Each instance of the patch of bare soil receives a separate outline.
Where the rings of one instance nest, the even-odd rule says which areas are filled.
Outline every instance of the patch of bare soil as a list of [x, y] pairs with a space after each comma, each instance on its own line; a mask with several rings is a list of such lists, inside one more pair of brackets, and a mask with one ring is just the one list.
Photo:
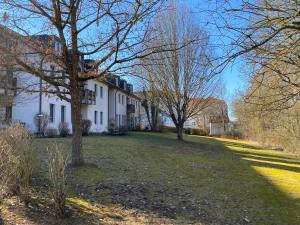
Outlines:
[[175, 187], [171, 189], [164, 187], [162, 187], [158, 184], [154, 184], [150, 187], [142, 184], [135, 184], [124, 182], [125, 183], [108, 184], [98, 183], [91, 192], [91, 187], [77, 186], [76, 191], [79, 196], [84, 196], [90, 202], [96, 202], [103, 192], [105, 196], [109, 196], [112, 203], [121, 205], [128, 209], [137, 209], [146, 213], [154, 213], [161, 217], [172, 219], [184, 218], [184, 220], [189, 221], [194, 224], [198, 221], [206, 221], [209, 225], [211, 221], [207, 220], [207, 211], [211, 206], [207, 200], [196, 200], [190, 192]]
[[154, 215], [144, 213], [139, 210], [125, 209], [118, 205], [113, 205], [107, 206], [101, 205], [93, 206], [88, 204], [84, 205], [69, 202], [67, 208], [67, 217], [62, 219], [56, 217], [52, 212], [51, 203], [47, 201], [42, 202], [42, 201], [33, 200], [28, 207], [19, 202], [18, 198], [14, 198], [6, 199], [0, 206], [0, 225], [83, 225], [132, 225], [169, 224], [177, 224], [176, 222], [166, 218], [161, 218]]

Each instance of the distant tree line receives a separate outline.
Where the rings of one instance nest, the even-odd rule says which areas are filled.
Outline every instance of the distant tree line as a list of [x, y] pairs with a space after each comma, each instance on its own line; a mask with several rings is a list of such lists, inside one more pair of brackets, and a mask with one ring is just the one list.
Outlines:
[[248, 88], [241, 93], [239, 98], [234, 102], [234, 110], [241, 130], [246, 137], [268, 144], [281, 147], [295, 152], [300, 143], [300, 72], [299, 67], [300, 63], [299, 52], [300, 41], [299, 37], [300, 27], [300, 2], [296, 0], [244, 0], [238, 1], [228, 0], [214, 0], [215, 8], [210, 9], [211, 22], [217, 29], [222, 37], [228, 38], [226, 49], [222, 62], [219, 67], [223, 68], [240, 56], [245, 65], [244, 70], [249, 76], [250, 83]]

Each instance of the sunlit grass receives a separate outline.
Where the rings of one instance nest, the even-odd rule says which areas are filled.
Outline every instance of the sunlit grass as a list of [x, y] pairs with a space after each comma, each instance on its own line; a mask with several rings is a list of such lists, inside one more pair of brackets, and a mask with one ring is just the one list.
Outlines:
[[263, 176], [274, 185], [284, 193], [288, 196], [293, 199], [300, 199], [300, 173], [282, 169], [256, 166], [252, 166], [252, 167], [255, 171]]
[[[264, 160], [255, 158], [242, 157], [241, 159], [250, 161], [257, 162], [261, 163], [268, 164], [271, 166], [275, 166], [277, 165], [282, 166], [286, 166], [286, 168], [290, 167], [291, 169], [296, 168], [300, 168], [300, 164], [296, 164], [285, 162], [280, 162], [276, 161], [271, 158], [268, 160]], [[264, 158], [266, 159], [266, 157]]]
[[[198, 223], [202, 225], [221, 224], [243, 224], [245, 217], [249, 219], [253, 225], [300, 225], [300, 207], [299, 203], [300, 195], [300, 159], [294, 155], [279, 151], [264, 149], [257, 144], [242, 140], [193, 136], [185, 136], [185, 142], [177, 142], [175, 134], [167, 134], [134, 132], [122, 137], [94, 136], [84, 138], [84, 153], [86, 165], [80, 168], [69, 170], [67, 185], [68, 203], [84, 213], [93, 215], [103, 219], [102, 224], [189, 224]], [[49, 143], [48, 139], [36, 141], [40, 175], [46, 177], [45, 156], [43, 147]], [[70, 151], [70, 139], [56, 139], [59, 143], [64, 143], [67, 152]], [[81, 224], [81, 221], [73, 224]]]
[[[296, 199], [300, 199], [300, 161], [297, 156], [291, 154], [287, 154], [284, 152], [265, 149], [256, 144], [247, 141], [233, 140], [225, 138], [214, 138], [225, 143], [224, 144], [230, 151], [238, 152], [242, 159], [254, 163], [251, 167], [259, 174], [261, 175], [285, 194], [291, 198]], [[232, 145], [232, 143], [237, 143], [243, 145]], [[255, 146], [255, 149], [251, 148]]]

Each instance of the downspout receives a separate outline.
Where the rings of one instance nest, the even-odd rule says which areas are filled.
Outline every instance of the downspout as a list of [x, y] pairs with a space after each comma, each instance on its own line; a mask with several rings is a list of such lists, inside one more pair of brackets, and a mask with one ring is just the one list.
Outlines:
[[115, 108], [114, 106], [115, 112], [115, 125], [119, 122], [116, 120], [118, 120], [116, 112], [117, 100], [117, 92], [115, 89]]
[[38, 130], [40, 136], [41, 134], [41, 128], [42, 112], [42, 80], [40, 77], [39, 86], [39, 112], [38, 116], [39, 120], [39, 125]]
[[107, 98], [108, 102], [107, 104], [108, 104], [107, 119], [107, 128], [109, 129], [110, 128], [109, 119], [110, 111], [109, 96], [109, 87], [108, 85], [108, 90], [107, 94], [108, 94]]
[[40, 77], [39, 90], [39, 113], [41, 116], [42, 110], [42, 80]]

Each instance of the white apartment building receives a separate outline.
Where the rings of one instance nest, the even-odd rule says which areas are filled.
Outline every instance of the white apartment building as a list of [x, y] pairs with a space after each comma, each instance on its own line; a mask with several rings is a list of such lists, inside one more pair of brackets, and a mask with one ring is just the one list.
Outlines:
[[[49, 93], [45, 91], [49, 84], [37, 77], [31, 74], [23, 72], [17, 72], [13, 69], [9, 67], [3, 67], [0, 71], [0, 79], [4, 85], [0, 85], [0, 94], [2, 98], [10, 101], [0, 107], [0, 125], [17, 122], [23, 123], [30, 131], [37, 133], [38, 129], [35, 123], [35, 116], [48, 115], [48, 128], [58, 128], [60, 123], [67, 123], [71, 130], [71, 107], [70, 103], [54, 94]], [[121, 127], [133, 129], [138, 126], [138, 119], [139, 115], [140, 99], [133, 94], [133, 86], [118, 76], [111, 75], [107, 78], [87, 81], [81, 83], [81, 111], [83, 120], [91, 120], [91, 127], [90, 132], [97, 133], [107, 132], [112, 125], [116, 129]], [[52, 48], [59, 54], [61, 49], [59, 39], [54, 36], [42, 35], [31, 37], [36, 38]], [[47, 61], [42, 66], [44, 70], [48, 72], [49, 76], [64, 76], [68, 72], [51, 62]], [[40, 60], [38, 54], [32, 54], [30, 58], [32, 65], [37, 64]], [[0, 44], [6, 44], [8, 36], [0, 35]], [[18, 38], [18, 34], [14, 32], [10, 32], [8, 37]], [[80, 63], [85, 67], [86, 61], [82, 58]], [[136, 108], [133, 110], [132, 104], [136, 104]], [[22, 90], [17, 92], [13, 90]], [[30, 91], [27, 90], [30, 86]]]
[[[82, 115], [82, 119], [89, 120], [93, 123], [89, 132], [96, 133], [108, 132], [110, 127], [117, 129], [121, 127], [128, 129], [136, 129], [140, 124], [141, 102], [139, 98], [132, 93], [132, 85], [128, 84], [117, 76], [109, 81], [90, 80], [83, 83], [82, 88], [81, 111]], [[48, 128], [58, 128], [60, 123], [68, 123], [71, 131], [71, 107], [70, 103], [52, 94], [33, 92], [35, 93], [21, 92], [15, 96], [11, 105], [6, 107], [11, 109], [9, 110], [2, 109], [3, 114], [5, 114], [11, 110], [11, 115], [2, 115], [2, 122], [22, 123], [32, 132], [38, 132], [35, 122], [36, 115], [47, 114], [49, 119]], [[21, 81], [26, 80], [26, 82], [39, 83], [39, 78], [29, 74], [19, 74], [17, 78], [17, 86], [20, 87], [24, 85]], [[115, 85], [115, 80], [126, 83], [127, 87], [125, 89], [117, 83]]]

